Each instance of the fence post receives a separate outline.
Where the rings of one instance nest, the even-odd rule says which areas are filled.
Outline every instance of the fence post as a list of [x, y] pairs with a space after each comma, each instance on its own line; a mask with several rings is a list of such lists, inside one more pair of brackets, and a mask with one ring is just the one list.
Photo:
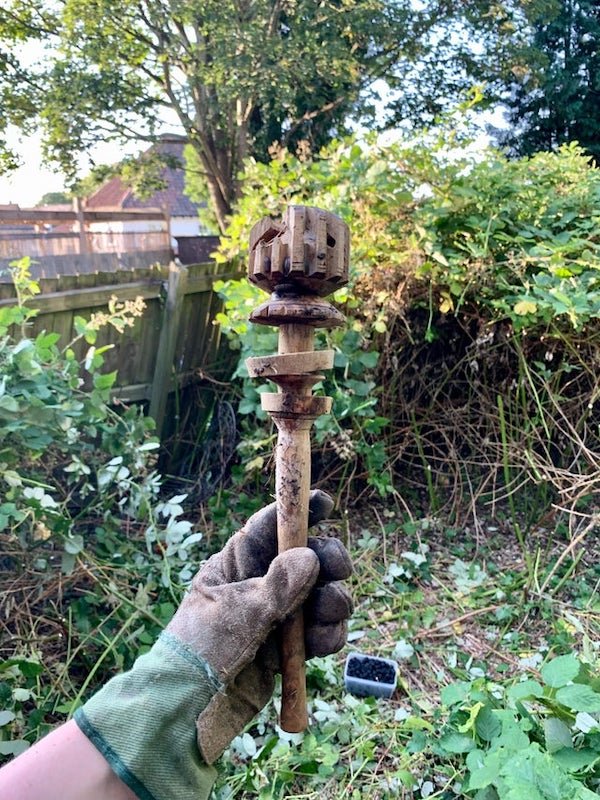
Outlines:
[[168, 395], [172, 387], [175, 351], [182, 313], [188, 274], [187, 269], [171, 262], [169, 266], [167, 293], [163, 315], [150, 399], [149, 415], [155, 419], [157, 436], [162, 439]]
[[77, 228], [79, 235], [79, 252], [82, 256], [88, 253], [88, 247], [86, 226], [84, 214], [83, 202], [80, 197], [73, 198], [73, 207], [77, 217]]
[[165, 232], [167, 248], [173, 258], [174, 248], [171, 239], [172, 239], [171, 232], [171, 216], [168, 205], [165, 203], [162, 207], [165, 222], [166, 234]]

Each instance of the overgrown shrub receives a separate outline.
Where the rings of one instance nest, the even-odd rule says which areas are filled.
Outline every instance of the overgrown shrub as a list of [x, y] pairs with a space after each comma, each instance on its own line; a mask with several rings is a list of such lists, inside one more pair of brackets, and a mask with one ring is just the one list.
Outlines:
[[[312, 160], [300, 162], [284, 150], [271, 164], [248, 164], [244, 194], [220, 251], [223, 259], [244, 251], [250, 226], [266, 212], [279, 216], [287, 203], [311, 203], [341, 214], [351, 226], [353, 283], [336, 296], [348, 312], [349, 328], [326, 337], [337, 353], [335, 370], [323, 387], [335, 397], [334, 416], [317, 422], [318, 477], [343, 479], [353, 499], [370, 487], [463, 518], [482, 497], [492, 508], [510, 506], [517, 490], [530, 493], [530, 522], [554, 504], [581, 511], [598, 494], [600, 469], [597, 373], [600, 359], [600, 174], [576, 145], [512, 162], [498, 151], [475, 149], [461, 133], [460, 118], [453, 118], [439, 131], [390, 144], [341, 142]], [[240, 348], [239, 378], [245, 379], [245, 356], [274, 350], [273, 334], [251, 329], [245, 319], [258, 300], [257, 291], [240, 282], [222, 287], [228, 306], [221, 320]], [[259, 418], [257, 385], [244, 380], [241, 413]], [[256, 457], [249, 466], [260, 467], [263, 462]], [[254, 418], [247, 430], [257, 430]]]
[[[342, 690], [340, 656], [308, 663], [310, 730], [302, 737], [287, 737], [274, 730], [277, 698], [228, 749], [214, 793], [216, 798], [330, 798], [463, 797], [475, 800], [589, 798], [600, 786], [600, 685], [597, 671], [598, 567], [590, 553], [586, 572], [574, 576], [586, 527], [546, 568], [535, 562], [531, 573], [504, 553], [507, 542], [494, 525], [499, 558], [482, 546], [478, 563], [472, 559], [480, 533], [396, 512], [387, 500], [370, 520], [356, 514], [345, 532], [355, 560], [354, 591], [357, 606], [351, 622], [352, 646], [394, 656], [400, 663], [400, 688], [392, 703], [356, 698]], [[201, 537], [183, 518], [182, 496], [160, 499], [151, 424], [132, 409], [112, 410], [107, 401], [114, 376], [102, 374], [102, 353], [94, 349], [95, 329], [100, 322], [125, 326], [129, 311], [114, 301], [108, 318], [76, 321], [89, 350], [81, 360], [50, 332], [27, 338], [28, 299], [37, 288], [21, 273], [19, 305], [0, 311], [0, 461], [2, 465], [0, 515], [2, 641], [0, 655], [0, 757], [16, 753], [64, 718], [95, 688], [149, 647], [171, 614], [198, 559], [192, 548]], [[418, 359], [429, 392], [443, 403], [465, 403], [458, 381], [450, 394], [442, 384], [451, 382], [432, 357], [436, 349], [442, 359], [445, 324], [469, 342], [459, 315], [431, 310], [429, 284], [413, 286], [414, 307], [399, 298], [397, 307], [368, 305], [367, 275], [339, 298], [353, 311], [350, 329], [335, 334], [336, 368], [326, 387], [336, 397], [337, 417], [333, 429], [324, 417], [317, 429], [321, 473], [332, 476], [340, 463], [347, 472], [347, 487], [389, 492], [407, 484], [407, 465], [393, 464], [399, 416], [379, 417], [382, 404], [409, 400], [391, 397], [385, 378], [394, 358]], [[246, 382], [240, 410], [251, 415], [239, 471], [267, 486], [263, 471], [272, 445], [273, 431], [257, 425], [256, 387]], [[509, 488], [518, 455], [512, 450], [529, 402], [525, 387], [519, 390], [517, 408], [495, 395], [501, 477]], [[242, 307], [255, 305], [243, 283], [229, 287], [229, 324], [239, 331], [238, 345], [254, 354], [275, 349], [274, 334], [260, 327], [245, 333]], [[245, 516], [261, 498], [240, 493], [239, 484], [210, 501], [213, 526], [231, 510]], [[435, 428], [425, 434], [422, 408], [416, 403], [412, 415], [423, 431], [414, 444], [418, 456], [431, 459]], [[505, 321], [492, 322], [515, 347], [528, 339]], [[433, 497], [444, 474], [440, 466], [430, 472]], [[547, 381], [563, 379], [550, 360]], [[509, 359], [480, 372], [514, 368]], [[18, 340], [7, 335], [11, 325], [24, 325]], [[523, 365], [539, 378], [541, 368], [524, 358]], [[575, 334], [586, 348], [589, 326]], [[474, 450], [484, 445], [474, 425]], [[474, 399], [468, 396], [465, 413], [474, 414]], [[405, 436], [415, 436], [412, 417]], [[595, 479], [581, 472], [582, 482]]]
[[[74, 319], [78, 337], [88, 344], [83, 360], [75, 356], [72, 342], [60, 342], [58, 333], [42, 332], [34, 339], [28, 338], [28, 322], [36, 313], [27, 305], [39, 288], [29, 279], [25, 260], [13, 268], [19, 303], [0, 309], [0, 568], [3, 590], [0, 604], [3, 632], [0, 648], [0, 756], [15, 754], [78, 705], [89, 688], [129, 663], [152, 642], [175, 609], [184, 586], [199, 562], [193, 546], [202, 538], [183, 517], [182, 495], [166, 500], [160, 497], [161, 480], [154, 467], [158, 443], [152, 435], [153, 422], [134, 407], [115, 410], [108, 401], [116, 373], [103, 373], [103, 348], [95, 348], [97, 331], [105, 324], [123, 330], [141, 310], [141, 301], [122, 303], [113, 298], [107, 312], [94, 315], [90, 320]], [[8, 332], [18, 326], [14, 339]]]

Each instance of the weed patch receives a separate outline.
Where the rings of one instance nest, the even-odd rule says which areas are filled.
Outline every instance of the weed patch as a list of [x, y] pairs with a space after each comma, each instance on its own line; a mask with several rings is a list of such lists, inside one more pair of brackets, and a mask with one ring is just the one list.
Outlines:
[[[513, 798], [593, 798], [600, 785], [600, 714], [594, 710], [600, 701], [599, 645], [600, 629], [600, 595], [563, 589], [557, 596], [541, 596], [529, 590], [526, 563], [504, 534], [492, 529], [474, 559], [456, 544], [457, 533], [430, 519], [402, 522], [378, 510], [378, 517], [387, 520], [383, 530], [373, 515], [349, 532], [355, 562], [354, 590], [356, 611], [351, 621], [349, 649], [395, 659], [399, 665], [399, 687], [392, 699], [358, 698], [343, 691], [343, 654], [313, 661], [308, 668], [311, 701], [311, 726], [305, 737], [292, 737], [272, 729], [275, 708], [269, 708], [230, 748], [216, 792], [217, 798], [336, 798], [476, 798], [482, 800]], [[582, 588], [597, 582], [594, 565], [578, 563], [577, 575]]]

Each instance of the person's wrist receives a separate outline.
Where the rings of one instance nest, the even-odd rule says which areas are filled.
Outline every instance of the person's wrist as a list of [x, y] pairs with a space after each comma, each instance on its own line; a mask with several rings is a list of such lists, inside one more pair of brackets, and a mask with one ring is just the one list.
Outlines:
[[143, 800], [160, 800], [176, 796], [182, 800], [197, 800], [208, 795], [215, 776], [214, 771], [203, 762], [196, 741], [196, 720], [215, 694], [221, 689], [221, 685], [208, 664], [172, 633], [165, 630], [148, 653], [138, 658], [130, 671], [114, 678], [75, 713], [75, 720], [82, 731], [107, 760], [115, 774]]

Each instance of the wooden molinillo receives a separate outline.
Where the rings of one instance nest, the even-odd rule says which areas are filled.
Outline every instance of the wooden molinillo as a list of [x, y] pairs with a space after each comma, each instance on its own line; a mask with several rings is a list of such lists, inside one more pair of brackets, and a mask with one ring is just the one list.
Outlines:
[[[249, 280], [272, 294], [250, 317], [251, 322], [279, 327], [278, 355], [247, 359], [248, 372], [252, 377], [267, 378], [278, 385], [278, 394], [261, 394], [262, 407], [270, 413], [278, 429], [276, 451], [276, 490], [279, 551], [306, 546], [311, 475], [310, 430], [316, 417], [330, 411], [332, 398], [312, 395], [312, 387], [323, 378], [321, 371], [333, 367], [333, 350], [314, 351], [314, 328], [331, 328], [345, 324], [344, 316], [323, 298], [345, 284], [348, 278], [349, 248], [349, 231], [347, 225], [335, 215], [317, 208], [300, 206], [289, 206], [281, 223], [267, 217], [256, 224], [250, 233]], [[304, 632], [303, 618], [301, 612], [284, 625], [281, 644], [282, 692], [281, 727], [288, 732], [299, 732], [307, 727]]]

